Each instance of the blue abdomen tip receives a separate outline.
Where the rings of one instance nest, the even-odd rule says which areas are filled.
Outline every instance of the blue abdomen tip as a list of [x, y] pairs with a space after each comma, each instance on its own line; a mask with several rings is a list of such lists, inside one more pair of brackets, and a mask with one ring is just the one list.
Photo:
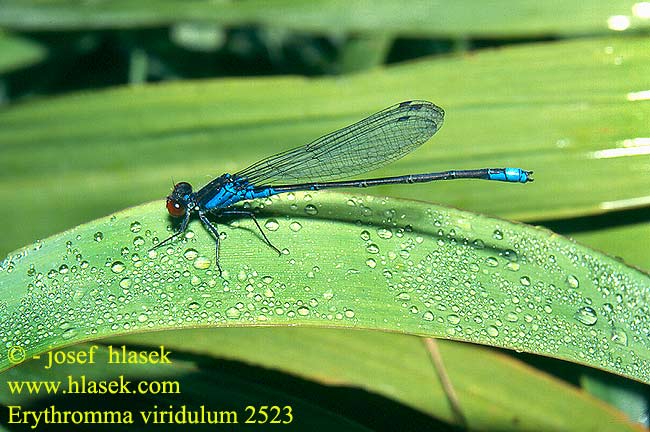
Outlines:
[[531, 178], [532, 171], [528, 171], [518, 168], [505, 168], [503, 169], [499, 169], [489, 170], [489, 179], [492, 180], [508, 182], [515, 182], [524, 183], [528, 182], [533, 181], [532, 176]]
[[512, 182], [516, 182], [525, 183], [532, 180], [530, 177], [531, 172], [518, 168], [505, 168], [505, 175], [506, 181]]

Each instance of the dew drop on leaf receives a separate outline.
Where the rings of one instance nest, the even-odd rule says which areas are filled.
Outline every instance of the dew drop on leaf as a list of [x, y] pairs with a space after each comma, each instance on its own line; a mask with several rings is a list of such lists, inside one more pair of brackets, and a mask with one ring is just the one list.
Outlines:
[[311, 215], [316, 215], [318, 214], [318, 210], [315, 205], [309, 204], [305, 206], [304, 210], [306, 214]]
[[119, 261], [114, 261], [111, 266], [111, 270], [112, 272], [117, 274], [121, 273], [125, 270], [125, 266], [123, 262]]
[[372, 243], [366, 247], [367, 252], [374, 254], [376, 254], [379, 252], [379, 248], [376, 244]]
[[569, 275], [567, 278], [567, 282], [570, 287], [576, 289], [579, 287], [579, 281], [577, 277], [573, 275]]
[[226, 310], [226, 316], [231, 319], [236, 319], [240, 317], [241, 313], [241, 312], [238, 308], [234, 307], [231, 307]]
[[211, 260], [208, 258], [203, 256], [199, 256], [194, 260], [193, 265], [195, 268], [203, 270], [210, 268], [211, 264]]
[[277, 220], [275, 219], [268, 219], [265, 223], [264, 225], [267, 230], [272, 231], [276, 231], [278, 230], [280, 226]]
[[574, 318], [581, 323], [586, 325], [591, 326], [595, 325], [598, 319], [596, 312], [594, 309], [588, 306], [586, 306], [581, 308], [575, 313]]

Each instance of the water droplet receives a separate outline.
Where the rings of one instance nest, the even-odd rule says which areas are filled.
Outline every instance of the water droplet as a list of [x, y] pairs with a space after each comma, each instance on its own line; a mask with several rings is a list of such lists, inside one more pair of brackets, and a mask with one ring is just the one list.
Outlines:
[[521, 286], [522, 285], [527, 287], [531, 285], [531, 281], [529, 277], [527, 276], [522, 276], [520, 279]]
[[199, 256], [198, 251], [192, 248], [190, 248], [186, 250], [183, 255], [185, 258], [186, 259], [190, 261], [194, 260]]
[[311, 215], [316, 215], [318, 214], [318, 210], [317, 207], [311, 204], [309, 204], [305, 206], [304, 210], [306, 214]]
[[423, 319], [426, 321], [433, 321], [434, 319], [434, 314], [430, 311], [425, 311], [423, 315]]
[[298, 314], [302, 316], [306, 316], [309, 315], [310, 311], [308, 307], [304, 306], [302, 306], [297, 309]]
[[376, 254], [379, 252], [379, 248], [376, 244], [372, 243], [366, 247], [367, 252], [374, 254]]
[[491, 325], [487, 327], [487, 331], [488, 335], [492, 337], [496, 337], [499, 335], [499, 331], [496, 327]]
[[116, 261], [112, 263], [111, 267], [111, 271], [112, 271], [115, 273], [120, 273], [124, 271], [125, 270], [125, 266], [123, 262], [119, 261]]
[[519, 263], [515, 262], [508, 262], [508, 265], [507, 263], [506, 268], [510, 270], [515, 272], [519, 270], [521, 266], [520, 265]]
[[139, 317], [137, 318], [138, 322], [143, 323], [147, 321], [148, 319], [148, 318], [146, 314], [143, 313], [137, 316]]
[[101, 232], [96, 232], [94, 235], [94, 240], [97, 242], [101, 242], [104, 238], [104, 234]]
[[354, 311], [350, 309], [346, 309], [344, 313], [345, 317], [348, 318], [353, 318], [355, 316], [355, 312]]
[[200, 304], [197, 302], [192, 302], [187, 305], [188, 309], [194, 311], [200, 309]]
[[380, 228], [382, 229], [378, 229], [377, 234], [380, 238], [387, 239], [388, 239], [392, 238], [393, 234], [391, 230], [384, 228]]
[[628, 345], [628, 336], [624, 329], [615, 327], [614, 326], [611, 330], [611, 340], [615, 343], [619, 345], [626, 346]]
[[579, 281], [577, 277], [573, 275], [569, 275], [567, 278], [567, 282], [570, 287], [576, 289], [579, 287]]
[[516, 262], [518, 259], [518, 255], [514, 250], [510, 249], [506, 249], [502, 254], [506, 259], [512, 262]]
[[132, 223], [131, 222], [130, 228], [131, 232], [136, 233], [137, 233], [141, 230], [142, 226], [141, 226], [140, 222], [136, 221]]
[[456, 325], [460, 323], [460, 321], [461, 321], [459, 316], [455, 314], [449, 314], [447, 318], [450, 323], [454, 325]]
[[493, 238], [497, 240], [502, 240], [504, 237], [502, 231], [498, 230], [500, 229], [495, 229], [493, 232]]
[[365, 230], [363, 230], [360, 235], [361, 239], [365, 241], [368, 241], [370, 239], [370, 235], [369, 231]]
[[598, 318], [595, 310], [590, 307], [586, 306], [581, 308], [575, 313], [574, 318], [585, 325], [592, 326], [596, 324]]
[[133, 240], [133, 245], [137, 247], [139, 247], [145, 244], [145, 242], [144, 238], [140, 236], [136, 236]]
[[610, 30], [619, 31], [625, 31], [630, 27], [631, 23], [630, 17], [625, 15], [614, 15], [607, 18], [607, 25]]
[[409, 293], [407, 292], [402, 292], [398, 294], [397, 297], [400, 300], [407, 301], [411, 299], [411, 297]]
[[289, 227], [293, 232], [297, 232], [301, 230], [302, 226], [299, 222], [295, 221], [289, 225]]
[[632, 8], [633, 15], [639, 18], [646, 19], [650, 19], [650, 2], [644, 1], [643, 2], [639, 2], [634, 4]]
[[366, 261], [367, 266], [371, 268], [375, 268], [377, 264], [375, 260], [371, 258], [368, 258]]
[[203, 256], [199, 256], [194, 260], [193, 265], [195, 268], [203, 270], [210, 268], [211, 264], [211, 260], [208, 258]]
[[226, 316], [231, 319], [236, 319], [240, 317], [241, 313], [241, 312], [238, 308], [234, 307], [231, 307], [226, 310]]
[[74, 337], [77, 333], [77, 329], [75, 328], [66, 328], [61, 335], [62, 339], [68, 340]]
[[276, 231], [278, 230], [280, 226], [277, 220], [275, 219], [268, 219], [265, 223], [264, 225], [266, 229], [267, 229], [270, 231]]
[[62, 264], [59, 268], [59, 273], [62, 274], [67, 274], [69, 272], [69, 268], [66, 264]]
[[124, 278], [119, 281], [119, 286], [124, 289], [128, 289], [131, 287], [132, 283], [131, 284], [131, 279], [127, 277]]
[[493, 257], [487, 257], [485, 261], [486, 265], [490, 267], [494, 267], [498, 266], [498, 262], [497, 258]]

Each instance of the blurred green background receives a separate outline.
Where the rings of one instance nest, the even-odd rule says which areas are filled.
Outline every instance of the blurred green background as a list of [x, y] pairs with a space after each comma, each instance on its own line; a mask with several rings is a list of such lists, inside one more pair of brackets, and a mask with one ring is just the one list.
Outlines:
[[[391, 1], [333, 0], [311, 1], [70, 1], [0, 0], [0, 195], [3, 200], [3, 234], [0, 238], [0, 254], [123, 208], [166, 196], [173, 180], [187, 180], [197, 186], [226, 171], [236, 171], [265, 156], [303, 143], [404, 99], [427, 99], [442, 106], [447, 112], [445, 127], [416, 153], [380, 171], [376, 176], [491, 166], [518, 166], [535, 171], [536, 182], [525, 186], [469, 182], [376, 188], [367, 192], [429, 201], [545, 226], [647, 271], [650, 263], [650, 2], [611, 0], [569, 1]], [[625, 410], [634, 421], [647, 422], [646, 388], [618, 381], [613, 388], [584, 385]], [[551, 361], [524, 359], [584, 386], [583, 373]], [[380, 428], [349, 413], [344, 414], [367, 427]]]

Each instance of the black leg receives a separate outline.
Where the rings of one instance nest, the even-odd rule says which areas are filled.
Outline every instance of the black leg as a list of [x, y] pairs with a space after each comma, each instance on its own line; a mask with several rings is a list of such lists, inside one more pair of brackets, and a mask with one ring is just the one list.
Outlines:
[[188, 225], [190, 217], [190, 213], [188, 212], [187, 212], [180, 226], [176, 232], [164, 240], [160, 242], [153, 246], [150, 250], [153, 250], [166, 244], [173, 240], [175, 238], [182, 234], [186, 229]]
[[282, 254], [278, 248], [272, 244], [262, 229], [254, 213], [249, 211], [241, 210], [224, 210], [218, 213], [221, 215], [244, 215], [249, 217], [253, 220], [260, 232], [265, 242], [281, 256]]
[[219, 243], [220, 239], [219, 234], [217, 227], [212, 224], [207, 218], [203, 212], [199, 212], [199, 217], [204, 225], [211, 233], [215, 239], [215, 246], [216, 250], [215, 255], [216, 264], [220, 277], [222, 274], [222, 270], [219, 261]]

